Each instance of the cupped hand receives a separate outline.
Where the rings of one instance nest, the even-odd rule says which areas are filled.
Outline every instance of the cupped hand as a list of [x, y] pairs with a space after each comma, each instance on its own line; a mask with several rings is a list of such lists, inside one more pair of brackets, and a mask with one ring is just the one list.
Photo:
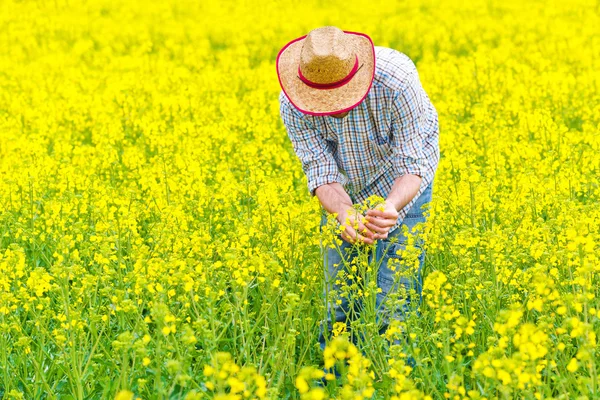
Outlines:
[[353, 208], [349, 208], [338, 214], [338, 222], [342, 225], [343, 229], [341, 235], [344, 240], [352, 244], [358, 241], [368, 244], [373, 244], [375, 240], [375, 234], [366, 227], [364, 223], [365, 217]]
[[389, 229], [396, 224], [399, 214], [394, 205], [390, 202], [386, 201], [383, 206], [383, 210], [379, 209], [372, 209], [367, 211], [366, 218], [365, 227], [374, 233], [373, 240], [388, 238]]

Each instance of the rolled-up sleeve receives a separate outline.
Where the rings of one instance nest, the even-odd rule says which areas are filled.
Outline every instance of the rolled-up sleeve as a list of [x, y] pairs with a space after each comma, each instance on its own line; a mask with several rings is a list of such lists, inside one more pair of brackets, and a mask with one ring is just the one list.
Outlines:
[[336, 182], [343, 184], [344, 178], [338, 168], [332, 153], [325, 140], [303, 116], [298, 110], [294, 109], [290, 102], [280, 101], [280, 114], [296, 154], [301, 162], [302, 168], [308, 180], [308, 188], [310, 195], [314, 197], [316, 188], [325, 184]]
[[396, 92], [392, 102], [391, 113], [391, 126], [395, 171], [398, 176], [412, 174], [424, 177], [427, 161], [424, 155], [424, 144], [423, 121], [426, 112], [423, 98], [424, 92], [421, 85], [416, 67], [408, 77], [402, 89]]

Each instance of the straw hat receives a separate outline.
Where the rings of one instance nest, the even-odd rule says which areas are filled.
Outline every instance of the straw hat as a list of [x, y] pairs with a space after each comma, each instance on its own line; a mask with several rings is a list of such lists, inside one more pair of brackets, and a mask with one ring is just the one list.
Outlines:
[[375, 68], [375, 53], [373, 43], [370, 37], [361, 33], [344, 31], [332, 26], [325, 26], [311, 31], [306, 35], [291, 41], [281, 49], [277, 57], [276, 65], [279, 81], [284, 93], [295, 107], [302, 112], [311, 115], [328, 115], [342, 113], [353, 108], [365, 98], [369, 91], [373, 80]]

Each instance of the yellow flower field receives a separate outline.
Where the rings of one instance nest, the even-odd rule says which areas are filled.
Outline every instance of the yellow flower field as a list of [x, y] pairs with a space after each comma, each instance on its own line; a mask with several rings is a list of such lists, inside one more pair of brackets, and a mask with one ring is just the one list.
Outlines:
[[[600, 399], [599, 311], [600, 279], [600, 3], [596, 0], [548, 1], [318, 1], [203, 1], [0, 1], [0, 399], [420, 399]], [[323, 271], [319, 243], [333, 239], [319, 230], [320, 204], [307, 193], [306, 180], [279, 116], [276, 54], [287, 42], [325, 24], [369, 34], [376, 45], [392, 47], [408, 55], [417, 65], [421, 81], [439, 114], [441, 158], [434, 186], [431, 216], [425, 228], [427, 248], [422, 307], [388, 333], [406, 331], [407, 344], [384, 347], [384, 337], [370, 337], [361, 348], [351, 344], [342, 328], [323, 353], [317, 343], [319, 324], [326, 312], [322, 299]], [[339, 380], [322, 370], [335, 364], [342, 368]], [[405, 364], [407, 356], [416, 360], [414, 368]]]

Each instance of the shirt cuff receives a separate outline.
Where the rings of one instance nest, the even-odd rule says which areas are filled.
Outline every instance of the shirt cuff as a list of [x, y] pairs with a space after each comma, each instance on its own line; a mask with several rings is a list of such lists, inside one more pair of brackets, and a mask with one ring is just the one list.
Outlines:
[[308, 184], [308, 188], [311, 196], [315, 196], [315, 191], [318, 187], [326, 184], [331, 183], [338, 182], [336, 183], [344, 184], [344, 180], [341, 174], [339, 172], [337, 173], [324, 175], [309, 179]]
[[397, 175], [402, 176], [408, 174], [417, 175], [424, 179], [425, 169], [425, 165], [423, 161], [417, 159], [403, 157], [397, 160], [396, 169]]

